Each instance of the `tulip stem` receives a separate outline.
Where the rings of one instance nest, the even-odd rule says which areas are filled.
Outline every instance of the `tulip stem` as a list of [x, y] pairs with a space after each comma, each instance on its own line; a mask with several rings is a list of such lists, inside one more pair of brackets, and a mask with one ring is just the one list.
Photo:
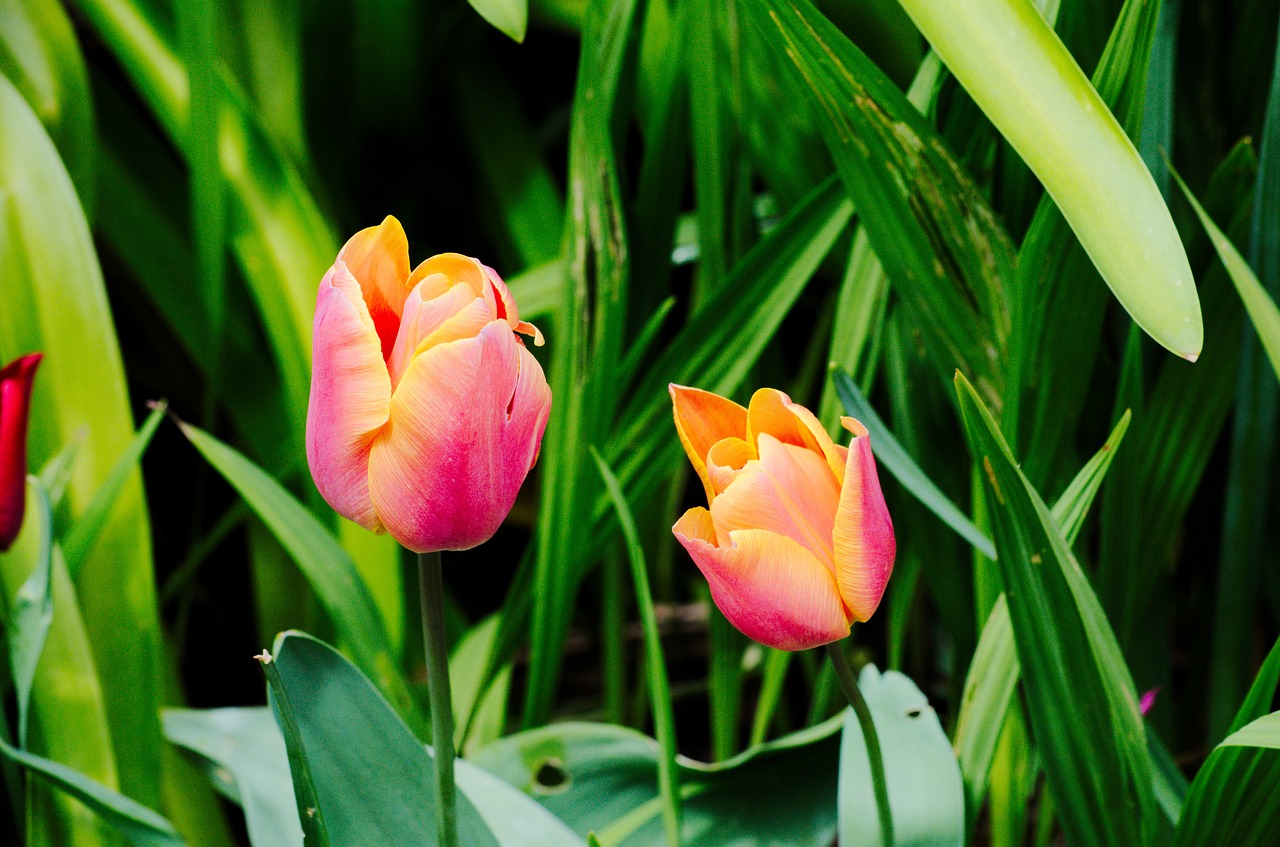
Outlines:
[[859, 689], [853, 670], [840, 642], [826, 644], [827, 652], [839, 682], [858, 720], [867, 751], [880, 826], [881, 842], [884, 847], [893, 847], [895, 841], [883, 758], [878, 737], [869, 708]]
[[436, 803], [438, 844], [442, 847], [457, 847], [457, 808], [454, 769], [453, 719], [444, 613], [441, 555], [437, 550], [418, 555], [421, 606], [434, 757], [434, 792]]

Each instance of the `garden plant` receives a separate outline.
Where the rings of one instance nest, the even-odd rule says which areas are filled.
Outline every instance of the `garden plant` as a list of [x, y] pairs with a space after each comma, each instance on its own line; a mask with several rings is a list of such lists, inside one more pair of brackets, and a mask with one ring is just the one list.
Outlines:
[[1280, 3], [1256, 0], [0, 0], [0, 845], [102, 847], [645, 847], [986, 847], [1280, 846], [1280, 186]]

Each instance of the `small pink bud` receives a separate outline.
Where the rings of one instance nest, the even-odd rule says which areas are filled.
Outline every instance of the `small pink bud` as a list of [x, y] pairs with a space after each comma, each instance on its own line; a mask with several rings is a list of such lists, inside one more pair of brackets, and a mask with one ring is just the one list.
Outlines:
[[0, 551], [8, 550], [17, 536], [23, 522], [26, 496], [27, 452], [26, 446], [31, 394], [35, 370], [42, 358], [41, 353], [33, 353], [15, 360], [0, 370]]

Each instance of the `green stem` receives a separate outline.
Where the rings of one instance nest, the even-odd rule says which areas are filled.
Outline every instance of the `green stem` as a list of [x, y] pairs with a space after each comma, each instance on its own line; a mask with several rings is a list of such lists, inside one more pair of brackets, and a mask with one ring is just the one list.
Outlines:
[[439, 847], [457, 847], [456, 789], [454, 775], [453, 720], [448, 661], [448, 647], [445, 629], [441, 559], [440, 552], [426, 552], [418, 556], [421, 606], [434, 756], [434, 784], [437, 814], [437, 833]]
[[893, 847], [895, 841], [883, 758], [877, 734], [870, 711], [859, 689], [851, 666], [839, 642], [827, 644], [827, 652], [838, 680], [859, 722], [867, 750], [880, 825], [881, 842], [884, 847]]

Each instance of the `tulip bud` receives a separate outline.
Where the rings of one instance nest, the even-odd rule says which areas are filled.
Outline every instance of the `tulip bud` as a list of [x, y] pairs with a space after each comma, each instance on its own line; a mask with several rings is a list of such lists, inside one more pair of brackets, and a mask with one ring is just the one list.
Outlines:
[[883, 499], [865, 426], [846, 416], [841, 423], [855, 436], [849, 448], [835, 445], [813, 414], [778, 390], [759, 389], [746, 408], [704, 390], [671, 385], [675, 423], [682, 444], [705, 488], [709, 508], [690, 508], [672, 530], [708, 580], [713, 600], [731, 623], [756, 642], [786, 650], [802, 650], [847, 637], [853, 621], [865, 621], [876, 611], [892, 569], [896, 549], [892, 523]]
[[23, 522], [26, 494], [27, 454], [26, 447], [30, 400], [35, 370], [42, 357], [41, 353], [33, 353], [15, 360], [0, 370], [0, 551], [8, 550], [17, 536]]
[[539, 330], [518, 318], [517, 306], [499, 274], [473, 258], [447, 253], [427, 259], [410, 272], [407, 239], [397, 219], [389, 216], [378, 226], [360, 231], [347, 242], [320, 284], [314, 321], [313, 366], [306, 438], [308, 462], [318, 490], [337, 512], [375, 532], [388, 532], [413, 552], [469, 549], [489, 539], [507, 515], [526, 476], [536, 460], [550, 410], [551, 393], [542, 370], [517, 333], [543, 343]]

